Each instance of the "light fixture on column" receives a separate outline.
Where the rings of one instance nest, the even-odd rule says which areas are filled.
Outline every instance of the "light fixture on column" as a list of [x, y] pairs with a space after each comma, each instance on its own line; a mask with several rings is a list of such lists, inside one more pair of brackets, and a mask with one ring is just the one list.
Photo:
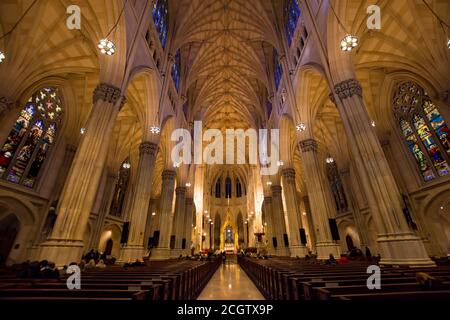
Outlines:
[[246, 224], [248, 224], [248, 221], [243, 222]]
[[271, 181], [267, 181], [266, 183], [269, 187], [270, 185], [271, 187], [272, 183]]
[[333, 163], [334, 161], [333, 156], [332, 158], [329, 154], [326, 158], [326, 163], [329, 164]]
[[110, 56], [114, 55], [116, 51], [116, 47], [113, 41], [108, 38], [111, 34], [112, 32], [116, 30], [117, 27], [123, 13], [128, 0], [126, 0], [118, 17], [117, 20], [114, 25], [105, 37], [99, 41], [98, 45], [97, 45], [100, 50], [101, 53]]
[[173, 165], [174, 168], [179, 168], [181, 164], [178, 162], [174, 162]]
[[156, 212], [152, 212], [152, 216], [156, 216]]
[[191, 183], [189, 182], [188, 182], [184, 185], [187, 187], [191, 187]]
[[277, 165], [279, 166], [283, 166], [284, 164], [285, 163], [281, 160], [278, 160]]
[[306, 124], [302, 122], [300, 122], [300, 123], [296, 125], [296, 131], [301, 132], [305, 131], [306, 129]]
[[211, 225], [214, 225], [214, 222], [211, 221]]
[[123, 168], [128, 170], [129, 169], [131, 168], [131, 164], [129, 160], [127, 159], [122, 165]]
[[371, 122], [371, 126], [374, 127], [376, 127], [376, 123], [373, 119]]
[[356, 36], [349, 34], [347, 34], [341, 41], [340, 46], [341, 44], [341, 50], [344, 51], [350, 51], [358, 45], [358, 39]]
[[0, 51], [0, 63], [1, 63], [5, 60], [6, 56], [4, 52]]
[[304, 215], [302, 216], [306, 216], [306, 212], [301, 213]]
[[447, 48], [450, 49], [450, 38], [448, 38], [447, 41]]
[[86, 133], [86, 127], [85, 129], [84, 127], [80, 129], [80, 134], [83, 135]]
[[150, 130], [151, 133], [156, 135], [160, 133], [161, 129], [157, 126], [152, 126], [151, 125]]

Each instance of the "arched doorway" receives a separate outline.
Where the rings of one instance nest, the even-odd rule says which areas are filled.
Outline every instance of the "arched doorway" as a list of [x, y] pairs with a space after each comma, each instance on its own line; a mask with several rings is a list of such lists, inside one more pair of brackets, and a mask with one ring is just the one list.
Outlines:
[[15, 214], [12, 213], [0, 220], [0, 265], [4, 265], [12, 249], [14, 243], [19, 231], [20, 227], [20, 223]]
[[227, 225], [224, 231], [224, 250], [228, 252], [234, 252], [235, 250], [235, 245], [234, 234], [233, 229], [231, 225]]
[[346, 242], [348, 250], [349, 251], [353, 249], [354, 247], [354, 245], [352, 237], [349, 235], [347, 235], [346, 238]]
[[220, 237], [221, 223], [221, 219], [219, 213], [217, 213], [214, 220], [214, 250], [216, 250], [220, 249]]

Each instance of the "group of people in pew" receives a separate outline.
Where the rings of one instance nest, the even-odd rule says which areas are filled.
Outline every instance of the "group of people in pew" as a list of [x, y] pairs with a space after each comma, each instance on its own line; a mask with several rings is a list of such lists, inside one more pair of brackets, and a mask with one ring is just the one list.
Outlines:
[[12, 271], [17, 272], [17, 276], [20, 278], [45, 279], [59, 279], [60, 275], [60, 271], [55, 265], [55, 263], [45, 260], [40, 261], [27, 261], [19, 265]]

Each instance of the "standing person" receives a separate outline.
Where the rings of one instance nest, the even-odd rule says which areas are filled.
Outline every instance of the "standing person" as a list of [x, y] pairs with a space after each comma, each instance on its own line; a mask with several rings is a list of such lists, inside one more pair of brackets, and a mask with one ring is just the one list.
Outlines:
[[365, 249], [365, 254], [367, 258], [371, 258], [372, 257], [370, 249], [366, 246]]

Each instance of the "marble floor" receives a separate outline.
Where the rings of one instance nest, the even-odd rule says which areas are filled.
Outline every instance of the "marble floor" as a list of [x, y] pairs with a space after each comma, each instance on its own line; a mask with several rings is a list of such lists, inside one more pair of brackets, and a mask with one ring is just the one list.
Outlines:
[[221, 265], [198, 297], [198, 300], [264, 300], [264, 297], [246, 274], [233, 259], [227, 259], [226, 263]]

